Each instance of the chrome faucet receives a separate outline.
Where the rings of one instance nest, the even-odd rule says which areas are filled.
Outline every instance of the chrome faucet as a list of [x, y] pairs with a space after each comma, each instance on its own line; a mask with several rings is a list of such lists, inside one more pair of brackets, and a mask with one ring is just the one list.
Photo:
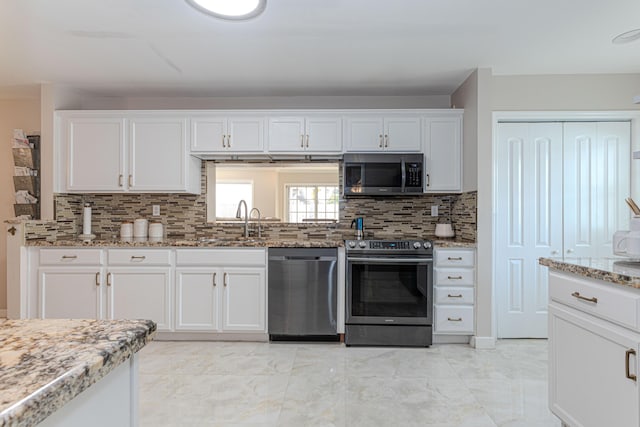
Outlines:
[[253, 216], [254, 211], [257, 212], [258, 216], [257, 218], [258, 220], [257, 237], [260, 238], [261, 238], [261, 213], [259, 209], [257, 208], [252, 208], [249, 214], [249, 217], [252, 218]]
[[236, 214], [236, 218], [240, 219], [242, 218], [241, 213], [241, 208], [243, 204], [244, 206], [244, 238], [248, 238], [249, 235], [248, 230], [248, 207], [245, 200], [241, 199], [238, 205], [238, 206]]

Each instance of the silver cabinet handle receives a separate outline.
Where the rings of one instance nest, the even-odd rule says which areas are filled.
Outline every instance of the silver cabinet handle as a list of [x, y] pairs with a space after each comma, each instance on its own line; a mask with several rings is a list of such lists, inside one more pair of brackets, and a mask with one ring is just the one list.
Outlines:
[[381, 133], [379, 136], [379, 147], [382, 148], [383, 146], [383, 136]]
[[227, 135], [227, 148], [230, 148], [231, 146], [231, 135]]
[[384, 147], [387, 148], [389, 146], [388, 141], [389, 143], [389, 138], [387, 134], [385, 134], [384, 137]]
[[95, 276], [95, 282], [96, 286], [100, 286], [100, 272], [97, 272]]
[[462, 294], [454, 295], [448, 294], [447, 297], [450, 298], [462, 298], [463, 296]]
[[129, 187], [132, 187], [133, 186], [132, 181], [133, 183], [133, 176], [130, 174], [129, 173], [128, 179], [128, 183]]
[[123, 187], [123, 176], [124, 175], [120, 174], [118, 180], [118, 185], [121, 187]]
[[625, 372], [626, 378], [633, 380], [634, 382], [638, 380], [635, 374], [631, 374], [630, 371], [630, 356], [632, 355], [636, 355], [636, 351], [633, 349], [628, 349], [625, 353]]
[[78, 258], [77, 255], [64, 255], [60, 258], [64, 261], [67, 260], [74, 260]]
[[464, 277], [460, 276], [448, 276], [446, 277], [450, 280], [460, 280]]
[[551, 251], [552, 256], [553, 255], [556, 255], [560, 252], [556, 250], [552, 250], [554, 251]]
[[225, 148], [226, 148], [225, 141], [226, 135], [223, 134], [222, 137], [222, 147]]
[[588, 298], [581, 295], [580, 294], [578, 291], [574, 292], [570, 295], [581, 300], [588, 301], [586, 302], [591, 302], [597, 305], [598, 299], [595, 297]]
[[426, 174], [427, 182], [426, 184], [428, 188], [430, 185], [430, 175], [428, 174]]
[[216, 287], [217, 286], [216, 281], [217, 273], [214, 272], [213, 275], [213, 287]]
[[447, 319], [448, 321], [457, 322], [461, 322], [463, 319], [461, 317], [455, 318], [448, 317]]
[[223, 283], [224, 287], [227, 287], [228, 286], [227, 279], [227, 275], [228, 277], [227, 273], [224, 273], [223, 278]]
[[448, 260], [453, 261], [461, 261], [462, 259], [462, 257], [448, 257]]
[[304, 134], [301, 134], [301, 148], [304, 148]]
[[574, 250], [572, 249], [567, 249], [566, 253], [567, 252], [569, 254], [574, 252]]
[[108, 273], [107, 276], [107, 286], [111, 286], [112, 284], [111, 279], [112, 273]]
[[135, 261], [140, 262], [146, 259], [146, 256], [131, 256], [131, 261]]
[[309, 148], [309, 136], [307, 133], [306, 138], [306, 148]]

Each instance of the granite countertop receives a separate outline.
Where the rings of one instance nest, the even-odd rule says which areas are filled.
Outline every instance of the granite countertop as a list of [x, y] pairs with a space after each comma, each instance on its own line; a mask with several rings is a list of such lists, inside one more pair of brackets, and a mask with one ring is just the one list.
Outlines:
[[156, 324], [148, 320], [116, 320], [112, 321], [52, 319], [29, 319], [25, 320], [0, 320], [0, 426], [19, 426], [24, 427], [36, 425], [107, 374], [142, 348], [151, 340], [156, 330]]
[[539, 263], [552, 269], [564, 272], [571, 273], [593, 279], [600, 280], [613, 284], [631, 287], [640, 289], [640, 261], [633, 262], [627, 258], [612, 257], [610, 258], [540, 258]]
[[464, 248], [475, 249], [477, 246], [476, 242], [467, 241], [463, 240], [449, 239], [437, 238], [432, 241], [436, 248]]
[[26, 246], [52, 247], [188, 247], [202, 248], [223, 247], [340, 247], [344, 246], [344, 241], [340, 240], [326, 240], [322, 239], [302, 240], [276, 239], [252, 238], [212, 238], [207, 240], [182, 238], [169, 238], [160, 240], [148, 239], [132, 239], [127, 241], [116, 239], [98, 239], [90, 241], [72, 240], [59, 240], [55, 241], [35, 240], [26, 240]]

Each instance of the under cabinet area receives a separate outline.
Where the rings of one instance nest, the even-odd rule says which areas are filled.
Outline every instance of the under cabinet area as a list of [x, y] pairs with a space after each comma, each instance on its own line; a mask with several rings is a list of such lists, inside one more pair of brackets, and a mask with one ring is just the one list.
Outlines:
[[475, 250], [466, 248], [436, 248], [434, 252], [434, 293], [435, 297], [434, 320], [434, 343], [439, 341], [446, 342], [468, 342], [468, 336], [473, 335], [475, 328]]
[[639, 356], [640, 352], [640, 291], [634, 288], [612, 284], [552, 270], [549, 274], [550, 301], [549, 306], [549, 402], [551, 411], [567, 425], [587, 427], [606, 426], [640, 426], [640, 394], [637, 380], [640, 370]]

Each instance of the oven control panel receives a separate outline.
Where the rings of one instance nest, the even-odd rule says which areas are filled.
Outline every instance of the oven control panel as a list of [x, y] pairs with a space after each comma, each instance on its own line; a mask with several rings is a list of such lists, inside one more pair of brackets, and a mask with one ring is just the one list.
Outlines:
[[345, 244], [347, 251], [367, 251], [385, 253], [389, 252], [393, 253], [396, 251], [425, 252], [432, 253], [432, 243], [428, 240], [421, 241], [415, 240], [400, 240], [396, 241], [388, 240], [346, 240]]

